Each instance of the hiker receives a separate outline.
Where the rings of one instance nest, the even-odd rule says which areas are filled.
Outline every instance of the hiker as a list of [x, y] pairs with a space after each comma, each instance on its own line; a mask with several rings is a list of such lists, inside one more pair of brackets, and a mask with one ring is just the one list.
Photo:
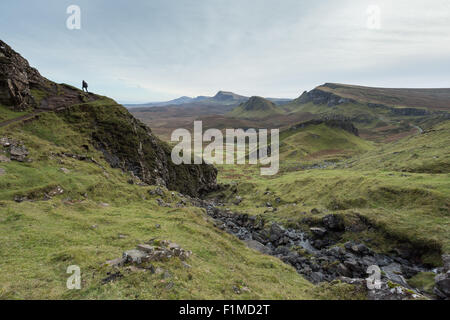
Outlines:
[[83, 79], [82, 84], [82, 90], [84, 91], [85, 88], [86, 90], [86, 92], [89, 93], [88, 90], [88, 86], [87, 81], [86, 83]]

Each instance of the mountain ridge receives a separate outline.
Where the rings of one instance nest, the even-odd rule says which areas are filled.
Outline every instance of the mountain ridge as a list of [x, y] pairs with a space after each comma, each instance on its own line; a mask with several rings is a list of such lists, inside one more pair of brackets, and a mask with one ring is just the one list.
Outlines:
[[[194, 97], [183, 96], [179, 98], [167, 101], [159, 102], [152, 102], [140, 104], [124, 104], [124, 106], [131, 109], [134, 108], [157, 107], [182, 105], [195, 104], [207, 104], [230, 105], [237, 105], [248, 100], [250, 97], [243, 96], [230, 91], [219, 90], [214, 96], [200, 96]], [[277, 104], [284, 104], [288, 103], [292, 101], [292, 99], [282, 98], [265, 98]]]

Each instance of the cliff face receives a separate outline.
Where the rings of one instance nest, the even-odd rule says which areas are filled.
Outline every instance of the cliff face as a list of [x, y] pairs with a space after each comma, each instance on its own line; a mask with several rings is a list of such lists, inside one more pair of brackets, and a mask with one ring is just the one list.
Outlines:
[[347, 103], [354, 103], [354, 100], [341, 97], [330, 92], [327, 92], [316, 88], [308, 92], [306, 91], [297, 99], [294, 101], [301, 104], [311, 102], [317, 105], [320, 104], [325, 104], [331, 107], [342, 104]]
[[169, 190], [175, 190], [193, 196], [197, 196], [216, 188], [217, 169], [210, 165], [175, 165], [171, 160], [171, 149], [168, 144], [156, 137], [147, 126], [135, 118], [122, 106], [117, 104], [112, 99], [103, 99], [98, 101], [72, 106], [57, 113], [78, 130], [90, 136], [94, 147], [101, 151], [110, 165], [115, 168], [120, 168], [125, 171], [130, 171], [144, 182], [150, 184], [158, 184], [166, 186]]
[[171, 189], [193, 196], [197, 196], [216, 187], [217, 169], [210, 165], [175, 165], [171, 160], [171, 150], [168, 144], [157, 138], [148, 127], [136, 119], [122, 106], [111, 99], [90, 93], [88, 94], [68, 85], [57, 84], [41, 76], [37, 70], [29, 66], [28, 62], [5, 43], [0, 40], [0, 103], [14, 110], [22, 110], [46, 112], [53, 111], [65, 121], [80, 132], [88, 137], [94, 147], [102, 152], [107, 162], [113, 167], [132, 172], [144, 182], [150, 184], [159, 184]]
[[28, 62], [22, 57], [14, 51], [7, 44], [0, 40], [0, 104], [2, 104], [10, 107], [14, 110], [23, 110], [29, 107], [36, 107], [37, 103], [35, 99], [31, 94], [31, 90], [35, 88], [43, 88], [46, 84], [46, 80], [41, 76], [37, 70], [29, 66]]
[[70, 86], [63, 84], [57, 84], [41, 76], [39, 72], [34, 68], [30, 67], [28, 61], [6, 44], [0, 40], [0, 104], [4, 105], [15, 111], [21, 111], [26, 110], [31, 111], [36, 109], [41, 110], [57, 110], [75, 104], [97, 100], [96, 96], [92, 94], [86, 94], [79, 90]]

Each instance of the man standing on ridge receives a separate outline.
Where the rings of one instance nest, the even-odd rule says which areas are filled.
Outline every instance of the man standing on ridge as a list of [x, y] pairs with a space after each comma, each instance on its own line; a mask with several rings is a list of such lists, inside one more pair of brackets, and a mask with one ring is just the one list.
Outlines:
[[85, 88], [86, 90], [86, 92], [89, 93], [88, 90], [88, 86], [87, 81], [86, 83], [83, 79], [82, 84], [82, 90], [84, 91]]

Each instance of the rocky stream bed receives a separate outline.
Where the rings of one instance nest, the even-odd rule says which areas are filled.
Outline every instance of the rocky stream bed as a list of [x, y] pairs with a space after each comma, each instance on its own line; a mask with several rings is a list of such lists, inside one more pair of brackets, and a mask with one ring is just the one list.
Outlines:
[[[367, 298], [377, 300], [400, 300], [436, 298], [449, 299], [449, 270], [450, 262], [449, 255], [443, 255], [444, 267], [433, 269], [413, 260], [397, 255], [393, 256], [377, 253], [362, 243], [350, 241], [341, 246], [335, 244], [336, 235], [344, 230], [344, 223], [338, 214], [330, 214], [322, 218], [322, 226], [309, 228], [313, 236], [299, 229], [286, 228], [274, 222], [267, 227], [263, 218], [236, 213], [224, 208], [222, 204], [211, 201], [200, 201], [200, 206], [204, 208], [209, 216], [213, 218], [215, 226], [237, 237], [245, 242], [247, 246], [262, 253], [274, 256], [293, 266], [299, 274], [315, 284], [337, 280], [367, 289]], [[434, 289], [435, 297], [410, 286], [406, 280], [421, 272], [432, 272], [436, 274], [436, 283]], [[375, 284], [371, 269], [379, 270], [379, 281]], [[372, 278], [371, 283], [376, 286], [368, 289], [368, 277]]]

